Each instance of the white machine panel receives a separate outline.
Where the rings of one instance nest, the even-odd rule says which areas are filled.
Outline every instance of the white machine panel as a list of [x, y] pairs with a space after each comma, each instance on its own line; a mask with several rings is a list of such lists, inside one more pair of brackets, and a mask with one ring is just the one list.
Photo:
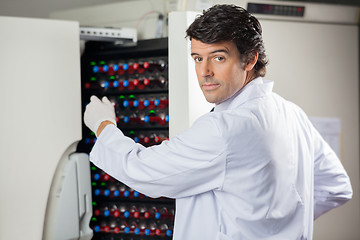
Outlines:
[[169, 82], [169, 115], [171, 119], [169, 129], [170, 138], [182, 132], [191, 126], [194, 121], [199, 117], [212, 109], [214, 105], [207, 102], [203, 95], [198, 83], [196, 74], [194, 61], [191, 56], [190, 42], [185, 38], [185, 31], [189, 25], [193, 22], [198, 12], [173, 12], [169, 14], [169, 79], [171, 79]]
[[[310, 117], [334, 118], [341, 120], [340, 158], [350, 176], [354, 190], [353, 200], [342, 207], [325, 215], [315, 222], [314, 239], [354, 239], [360, 236], [357, 225], [360, 221], [358, 202], [359, 197], [357, 192], [359, 175], [359, 151], [359, 71], [358, 26], [352, 25], [294, 22], [290, 22], [266, 20], [261, 20], [265, 45], [270, 61], [266, 78], [274, 81], [274, 91], [303, 108]], [[339, 219], [349, 219], [353, 220], [339, 221]]]
[[79, 26], [76, 22], [4, 17], [0, 17], [0, 110], [1, 114], [0, 127], [0, 151], [1, 155], [0, 182], [1, 196], [0, 213], [0, 239], [27, 240], [42, 240], [44, 220], [49, 192], [54, 174], [59, 161], [65, 152], [75, 152], [75, 142], [81, 139], [80, 55], [79, 50]]

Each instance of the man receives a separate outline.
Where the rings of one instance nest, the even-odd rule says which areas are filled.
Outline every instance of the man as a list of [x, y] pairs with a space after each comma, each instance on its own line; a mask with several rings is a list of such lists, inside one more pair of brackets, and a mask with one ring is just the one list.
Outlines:
[[267, 61], [263, 44], [261, 27], [257, 19], [241, 8], [231, 5], [216, 5], [199, 16], [186, 31], [191, 41], [191, 55], [194, 60], [199, 84], [207, 101], [215, 104], [214, 111], [199, 118], [189, 130], [158, 146], [146, 148], [125, 137], [115, 125], [115, 113], [112, 105], [106, 97], [101, 101], [93, 96], [85, 112], [85, 122], [90, 129], [97, 133], [98, 139], [89, 157], [93, 163], [114, 177], [138, 191], [153, 197], [165, 196], [176, 199], [176, 210], [174, 240], [234, 240], [245, 239], [249, 240], [266, 239], [281, 240], [312, 239], [313, 222], [318, 216], [344, 203], [353, 196], [349, 178], [336, 155], [317, 132], [301, 109], [272, 92], [273, 83], [262, 79]]

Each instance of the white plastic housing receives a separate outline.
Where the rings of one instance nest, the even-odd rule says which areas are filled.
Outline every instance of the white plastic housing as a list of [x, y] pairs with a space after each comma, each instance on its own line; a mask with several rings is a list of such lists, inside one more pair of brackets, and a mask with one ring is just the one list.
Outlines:
[[77, 141], [81, 139], [81, 106], [80, 75], [79, 24], [75, 22], [24, 18], [0, 17], [0, 122], [0, 187], [1, 191], [0, 204], [0, 239], [27, 240], [42, 240], [44, 220], [50, 188], [55, 171], [60, 159], [65, 152], [74, 152]]

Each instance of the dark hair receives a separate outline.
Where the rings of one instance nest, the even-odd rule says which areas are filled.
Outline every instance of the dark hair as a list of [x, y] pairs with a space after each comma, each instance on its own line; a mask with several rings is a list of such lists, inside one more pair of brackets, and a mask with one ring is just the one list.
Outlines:
[[225, 41], [232, 41], [236, 46], [240, 55], [240, 60], [244, 63], [248, 63], [257, 51], [258, 55], [258, 60], [254, 68], [256, 77], [260, 76], [264, 76], [266, 72], [267, 58], [262, 37], [262, 29], [258, 20], [244, 9], [238, 6], [225, 4], [223, 5], [216, 5], [206, 10], [204, 10], [202, 15], [198, 16], [186, 31], [186, 37], [200, 41], [204, 43], [209, 44]]

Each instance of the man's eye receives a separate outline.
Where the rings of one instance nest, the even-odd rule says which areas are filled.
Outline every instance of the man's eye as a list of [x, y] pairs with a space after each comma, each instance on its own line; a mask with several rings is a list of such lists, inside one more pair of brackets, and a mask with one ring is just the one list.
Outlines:
[[219, 57], [215, 57], [215, 60], [219, 62], [223, 61], [226, 59], [224, 57], [218, 56]]
[[201, 62], [202, 58], [200, 57], [195, 57], [194, 60], [196, 62]]

